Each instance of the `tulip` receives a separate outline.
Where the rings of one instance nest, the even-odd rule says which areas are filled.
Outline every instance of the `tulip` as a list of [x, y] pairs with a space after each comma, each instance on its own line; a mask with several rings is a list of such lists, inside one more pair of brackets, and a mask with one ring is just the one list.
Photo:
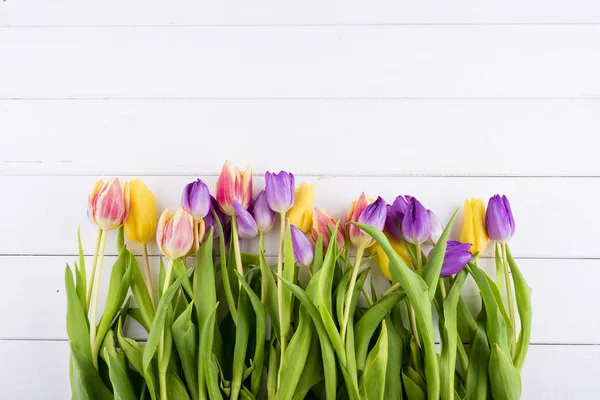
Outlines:
[[[318, 208], [314, 209], [311, 233], [313, 241], [317, 241], [319, 235], [322, 235], [323, 246], [326, 247], [329, 245], [330, 236], [329, 235], [329, 229], [335, 230], [336, 221], [323, 210]], [[336, 234], [336, 240], [339, 250], [344, 246], [344, 234], [342, 229], [339, 225]]]
[[277, 174], [266, 172], [265, 176], [266, 186], [265, 190], [267, 203], [272, 210], [280, 214], [284, 214], [291, 209], [294, 203], [294, 194], [295, 180], [293, 174], [281, 171]]
[[444, 228], [441, 222], [434, 212], [430, 210], [427, 210], [430, 219], [431, 231], [428, 240], [434, 246], [438, 241], [440, 237], [443, 232]]
[[288, 217], [291, 224], [297, 226], [303, 233], [309, 233], [311, 228], [313, 211], [316, 189], [316, 185], [312, 184], [302, 183], [299, 188], [295, 188], [295, 200], [294, 204], [288, 213]]
[[301, 265], [308, 268], [312, 265], [313, 260], [314, 256], [314, 246], [305, 234], [300, 229], [293, 225], [290, 226], [291, 232], [291, 237], [293, 248], [295, 261]]
[[448, 241], [440, 275], [443, 278], [455, 274], [465, 267], [470, 260], [471, 262], [472, 254], [468, 251], [472, 244], [468, 243], [462, 243], [458, 241]]
[[258, 195], [252, 206], [252, 214], [256, 223], [257, 228], [260, 233], [265, 233], [271, 230], [274, 224], [275, 218], [275, 213], [271, 209], [268, 204], [266, 200], [265, 190], [262, 190]]
[[218, 178], [216, 186], [217, 193], [216, 195], [217, 201], [221, 209], [228, 215], [232, 216], [236, 214], [233, 207], [233, 201], [236, 200], [246, 209], [249, 207], [252, 199], [252, 177], [250, 166], [243, 172], [230, 161], [226, 161]]
[[136, 179], [129, 182], [130, 198], [130, 204], [129, 213], [124, 225], [124, 233], [130, 241], [140, 244], [145, 244], [153, 237], [156, 231], [157, 217], [155, 208], [156, 204], [156, 199], [153, 194], [141, 180]]
[[[386, 202], [379, 196], [375, 202], [369, 202], [364, 193], [362, 193], [357, 201], [353, 203], [348, 213], [347, 218], [348, 222], [357, 222], [366, 224], [382, 230], [385, 224], [386, 216]], [[367, 248], [376, 243], [372, 238], [355, 225], [351, 224], [348, 228], [349, 236], [352, 243], [357, 247]]]
[[128, 183], [121, 185], [118, 179], [114, 178], [105, 183], [101, 180], [97, 181], [89, 195], [88, 202], [88, 215], [93, 222], [103, 230], [108, 230], [115, 229], [122, 226], [128, 215], [130, 206], [130, 191]]
[[[368, 250], [372, 254], [376, 254], [375, 261], [378, 266], [387, 279], [392, 280], [392, 276], [389, 269], [389, 259], [386, 254], [378, 243], [376, 243]], [[411, 266], [411, 264], [407, 251], [402, 242], [397, 240], [389, 233], [385, 231], [385, 235], [395, 252], [402, 260], [407, 266]]]
[[490, 239], [498, 242], [504, 244], [508, 242], [515, 232], [515, 224], [509, 201], [506, 196], [497, 194], [489, 199], [485, 220], [485, 225]]
[[402, 221], [406, 212], [408, 205], [408, 203], [412, 197], [407, 195], [405, 196], [398, 196], [391, 205], [387, 206], [386, 222], [385, 224], [386, 228], [392, 235], [398, 241], [402, 240], [401, 227]]
[[[218, 218], [224, 231], [226, 231], [230, 221], [229, 216], [222, 211], [218, 205], [216, 199], [211, 195], [211, 211], [204, 218], [205, 232], [209, 232], [212, 227], [213, 229], [215, 239], [219, 237], [219, 231], [217, 223], [214, 216], [213, 212], [217, 214], [217, 218]], [[227, 239], [228, 235], [225, 235], [226, 239]]]
[[460, 241], [464, 243], [471, 243], [470, 251], [474, 254], [485, 250], [488, 240], [488, 236], [485, 225], [486, 214], [484, 201], [480, 199], [473, 198], [471, 199], [466, 199], [464, 205], [464, 216], [463, 223], [460, 235]]
[[181, 206], [173, 215], [168, 208], [162, 214], [158, 222], [157, 233], [157, 243], [162, 253], [170, 260], [174, 260], [188, 254], [194, 243], [194, 219], [192, 215]]
[[196, 220], [202, 219], [211, 212], [211, 198], [208, 187], [202, 180], [198, 179], [195, 181], [190, 183], [185, 186], [182, 194], [181, 203], [182, 207], [187, 211], [191, 213]]
[[255, 237], [258, 233], [257, 224], [251, 214], [236, 200], [233, 201], [233, 206], [237, 216], [236, 220], [238, 229], [239, 238], [244, 239], [251, 239]]
[[402, 235], [407, 242], [417, 245], [420, 245], [426, 241], [430, 235], [431, 229], [430, 217], [425, 208], [417, 199], [411, 198], [404, 217], [402, 221]]

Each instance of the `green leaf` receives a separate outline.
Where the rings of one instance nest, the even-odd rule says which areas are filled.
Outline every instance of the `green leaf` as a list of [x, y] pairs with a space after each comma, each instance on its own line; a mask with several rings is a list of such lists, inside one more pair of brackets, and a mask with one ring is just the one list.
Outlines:
[[120, 353], [116, 349], [112, 330], [109, 330], [106, 335], [103, 344], [103, 350], [104, 360], [108, 363], [110, 381], [112, 385], [115, 400], [137, 400], [129, 377], [127, 373], [127, 364], [124, 355]]
[[390, 310], [402, 300], [405, 296], [405, 292], [393, 292], [381, 298], [366, 311], [356, 324], [355, 335], [358, 339], [356, 343], [356, 352], [357, 366], [358, 370], [362, 370], [366, 361], [368, 349], [371, 339], [377, 328], [388, 314]]
[[402, 400], [403, 397], [402, 392], [401, 369], [402, 366], [403, 346], [402, 338], [394, 326], [391, 318], [388, 314], [385, 319], [388, 338], [388, 362], [386, 371], [385, 394], [385, 398], [389, 400], [396, 399]]
[[124, 230], [124, 227], [122, 226], [117, 229], [117, 238], [116, 242], [118, 254], [119, 253], [125, 248]]
[[356, 361], [355, 343], [354, 334], [354, 317], [357, 304], [369, 270], [365, 270], [360, 274], [355, 286], [352, 296], [349, 309], [349, 317], [347, 329], [345, 346], [346, 350], [346, 365], [344, 366], [348, 373], [352, 381], [352, 384], [358, 393], [358, 381]]
[[477, 329], [477, 323], [461, 296], [461, 298], [459, 298], [457, 312], [458, 310], [458, 332], [460, 337], [463, 342], [470, 343], [474, 336]]
[[[325, 379], [324, 374], [320, 351], [319, 342], [318, 338], [311, 334], [312, 338], [307, 358], [304, 364], [302, 373], [294, 394], [293, 400], [303, 400], [311, 389], [314, 386]], [[314, 328], [310, 327], [312, 331]]]
[[383, 233], [383, 232], [371, 226], [356, 223], [354, 224], [363, 230], [378, 242], [388, 257], [390, 271], [394, 279], [401, 284], [409, 300], [415, 311], [419, 334], [425, 354], [425, 369], [427, 384], [427, 390], [428, 398], [432, 400], [438, 400], [440, 396], [440, 382], [438, 358], [435, 348], [435, 337], [432, 319], [431, 305], [428, 294], [429, 288], [423, 279], [404, 264], [401, 258], [396, 253]]
[[443, 400], [454, 400], [456, 359], [458, 338], [457, 325], [457, 304], [465, 281], [467, 277], [467, 271], [463, 269], [457, 275], [447, 297], [443, 301], [443, 312], [442, 347], [440, 358], [441, 388], [441, 396]]
[[479, 324], [472, 342], [469, 358], [469, 364], [466, 375], [466, 384], [467, 398], [471, 400], [487, 400], [488, 396], [488, 365], [490, 354], [488, 339], [484, 327]]
[[183, 281], [184, 277], [180, 276], [175, 282], [168, 287], [161, 297], [157, 309], [149, 334], [143, 356], [143, 369], [147, 370], [153, 358], [164, 330], [168, 310], [172, 300]]
[[[275, 345], [275, 341], [272, 339], [269, 344], [269, 359], [267, 371], [267, 387], [268, 399], [274, 399], [276, 395], [277, 391], [277, 387], [278, 363], [277, 350]], [[273, 331], [277, 330], [274, 327], [272, 330]]]
[[504, 292], [505, 286], [505, 277], [504, 266], [501, 257], [501, 243], [495, 243], [495, 258], [496, 274], [495, 283], [500, 293]]
[[519, 372], [513, 365], [511, 360], [507, 353], [503, 352], [500, 346], [496, 344], [492, 348], [489, 364], [489, 373], [491, 388], [491, 392], [494, 400], [518, 400], [521, 396], [521, 380]]
[[[295, 282], [296, 270], [291, 235], [291, 230], [289, 222], [286, 225], [284, 241], [284, 253], [283, 276], [286, 279], [291, 282]], [[282, 307], [280, 326], [280, 340], [285, 341], [289, 333], [291, 321], [291, 316], [293, 312], [293, 298], [291, 293], [283, 287]]]
[[199, 358], [203, 366], [206, 384], [208, 391], [209, 399], [214, 400], [223, 399], [219, 388], [218, 376], [217, 371], [218, 367], [213, 355], [213, 341], [215, 329], [215, 323], [216, 311], [218, 307], [218, 303], [217, 303], [210, 314], [204, 326], [200, 343], [200, 354], [203, 355]]
[[90, 356], [85, 354], [71, 342], [70, 345], [71, 352], [70, 365], [70, 379], [72, 395], [72, 399], [83, 400], [113, 400], [114, 396], [104, 384], [98, 372], [91, 361]]
[[273, 274], [267, 263], [263, 254], [261, 254], [259, 264], [261, 276], [261, 298], [271, 321], [271, 325], [275, 327], [274, 331], [277, 338], [279, 338], [279, 331], [277, 327], [279, 327], [279, 320], [277, 288]]
[[368, 355], [365, 366], [360, 385], [362, 398], [369, 400], [383, 400], [385, 392], [386, 372], [388, 361], [388, 338], [386, 322], [382, 320], [382, 328], [380, 331], [380, 335], [374, 347]]
[[528, 350], [531, 336], [532, 315], [531, 294], [531, 289], [525, 280], [512, 255], [507, 244], [506, 248], [507, 252], [507, 257], [514, 283], [517, 307], [521, 324], [521, 330], [519, 334], [514, 357], [514, 363], [517, 369], [521, 371], [524, 365]]
[[323, 242], [322, 235], [319, 235], [316, 242], [315, 243], [315, 252], [314, 254], [313, 263], [311, 267], [311, 271], [313, 275], [317, 273], [322, 267], [323, 263]]
[[427, 391], [424, 383], [418, 373], [408, 366], [402, 374], [402, 378], [404, 386], [407, 396], [408, 400], [423, 400], [427, 399], [426, 391]]
[[188, 388], [193, 399], [199, 399], [198, 378], [198, 361], [199, 333], [197, 327], [191, 320], [194, 303], [193, 300], [181, 315], [177, 318], [172, 327], [173, 338], [181, 364]]
[[[225, 244], [225, 237], [223, 228], [219, 218], [215, 210], [212, 210], [213, 216], [217, 224], [217, 228], [219, 233], [219, 252], [221, 271], [221, 275], [222, 283], [226, 298], [227, 303], [232, 317], [235, 322], [237, 319], [236, 303], [233, 294], [227, 266], [227, 254]], [[205, 240], [205, 244], [210, 241]]]
[[67, 314], [66, 323], [67, 333], [71, 347], [78, 349], [85, 358], [86, 356], [91, 363], [91, 355], [90, 338], [84, 304], [80, 300], [77, 293], [73, 279], [73, 274], [68, 264], [65, 270], [65, 285], [67, 300]]
[[142, 321], [141, 324], [148, 330], [152, 323], [155, 311], [139, 265], [135, 257], [132, 257], [132, 275], [131, 290], [138, 306]]
[[[186, 276], [182, 282], [182, 287], [189, 297], [189, 298], [193, 298], [193, 291], [192, 284], [189, 278], [187, 268], [183, 258], [179, 258], [173, 261], [173, 271], [175, 274], [176, 279], [177, 278], [184, 275]], [[210, 243], [212, 244], [212, 240]], [[212, 250], [212, 245], [211, 248]]]
[[77, 293], [81, 303], [85, 310], [87, 310], [86, 302], [87, 284], [87, 278], [85, 260], [82, 243], [81, 240], [80, 229], [79, 227], [77, 232], [78, 242], [78, 248], [79, 262], [75, 264], [76, 283]]
[[425, 265], [424, 270], [423, 277], [428, 287], [429, 297], [430, 301], [434, 298], [439, 280], [447, 245], [447, 241], [453, 225], [458, 214], [458, 210], [456, 210], [444, 230], [433, 249], [431, 254]]
[[[236, 328], [236, 335], [234, 348], [233, 365], [230, 399], [237, 400], [242, 386], [242, 377], [244, 372], [246, 355], [250, 333], [251, 318], [249, 300], [245, 291], [241, 291], [238, 298], [238, 316]], [[238, 281], [246, 280], [242, 277], [239, 277]]]
[[186, 390], [185, 386], [181, 380], [176, 374], [172, 372], [168, 372], [166, 377], [167, 385], [167, 398], [175, 400], [191, 400]]

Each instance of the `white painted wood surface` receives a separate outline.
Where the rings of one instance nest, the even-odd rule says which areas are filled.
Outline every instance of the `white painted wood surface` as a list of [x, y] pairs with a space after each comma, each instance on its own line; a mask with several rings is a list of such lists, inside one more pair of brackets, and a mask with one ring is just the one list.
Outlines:
[[91, 253], [95, 233], [85, 216], [86, 194], [96, 178], [101, 176], [142, 177], [157, 194], [160, 207], [177, 207], [182, 185], [199, 175], [213, 186], [222, 163], [227, 157], [242, 165], [253, 163], [258, 189], [265, 170], [287, 169], [318, 185], [317, 203], [339, 216], [361, 191], [391, 199], [397, 194], [414, 193], [446, 220], [466, 197], [505, 193], [511, 198], [518, 225], [512, 249], [533, 289], [534, 321], [531, 350], [524, 373], [524, 399], [594, 399], [600, 387], [600, 316], [595, 287], [600, 275], [600, 213], [597, 199], [600, 192], [600, 160], [596, 154], [600, 124], [600, 4], [590, 0], [425, 1], [251, 0], [204, 1], [110, 0], [101, 2], [65, 0], [9, 0], [0, 3], [0, 305], [0, 397], [14, 399], [69, 399], [63, 284], [64, 263], [74, 260], [76, 228], [80, 223], [87, 253]]

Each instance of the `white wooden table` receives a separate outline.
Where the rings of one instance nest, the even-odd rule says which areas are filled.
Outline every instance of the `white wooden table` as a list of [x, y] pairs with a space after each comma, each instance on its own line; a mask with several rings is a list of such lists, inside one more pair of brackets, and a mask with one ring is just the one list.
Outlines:
[[391, 200], [397, 194], [413, 193], [446, 220], [466, 197], [505, 193], [512, 200], [518, 230], [511, 246], [533, 290], [534, 315], [532, 344], [524, 373], [524, 399], [593, 399], [600, 389], [600, 310], [597, 290], [600, 279], [600, 161], [597, 138], [600, 133], [600, 6], [595, 0], [417, 1], [395, 0], [254, 0], [220, 1], [108, 0], [100, 2], [67, 0], [8, 0], [0, 3], [0, 361], [0, 397], [8, 399], [69, 399], [63, 265], [76, 259], [76, 228], [80, 224], [87, 254], [92, 253], [95, 230], [86, 219], [86, 196], [97, 176], [142, 177], [158, 197], [160, 207], [177, 207], [182, 186], [199, 175], [213, 186], [224, 159], [254, 166], [256, 187], [261, 188], [264, 170], [285, 169], [318, 186], [317, 203], [338, 216], [361, 191]]

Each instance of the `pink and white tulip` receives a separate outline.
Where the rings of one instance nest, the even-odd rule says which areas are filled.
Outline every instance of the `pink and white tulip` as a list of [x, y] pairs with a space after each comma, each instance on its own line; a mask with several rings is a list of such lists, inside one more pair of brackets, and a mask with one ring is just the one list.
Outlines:
[[156, 236], [158, 245], [162, 253], [168, 258], [172, 260], [179, 258], [188, 254], [193, 247], [195, 235], [194, 228], [194, 220], [193, 215], [181, 207], [172, 215], [169, 209], [165, 210], [159, 219]]
[[233, 201], [237, 200], [243, 208], [248, 209], [252, 200], [252, 172], [249, 166], [245, 171], [241, 172], [239, 168], [230, 161], [226, 161], [218, 178], [216, 186], [216, 198], [220, 207], [226, 214], [231, 216], [236, 215], [233, 205]]
[[95, 185], [90, 192], [88, 200], [88, 217], [103, 230], [108, 230], [115, 229], [122, 226], [128, 215], [130, 204], [130, 194], [128, 182], [122, 185], [117, 178], [109, 179], [105, 184], [102, 180], [97, 181]]

